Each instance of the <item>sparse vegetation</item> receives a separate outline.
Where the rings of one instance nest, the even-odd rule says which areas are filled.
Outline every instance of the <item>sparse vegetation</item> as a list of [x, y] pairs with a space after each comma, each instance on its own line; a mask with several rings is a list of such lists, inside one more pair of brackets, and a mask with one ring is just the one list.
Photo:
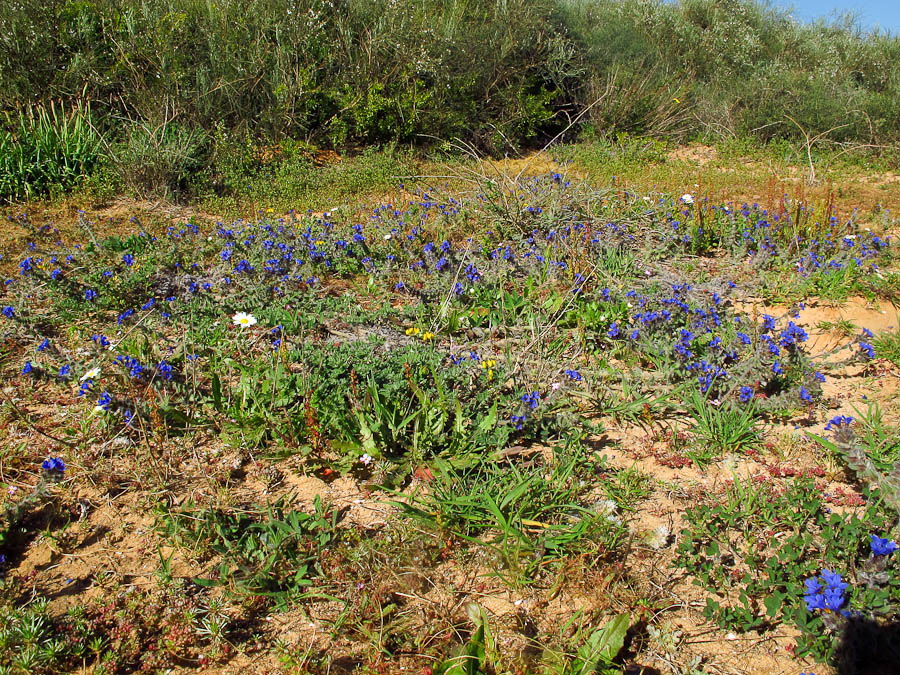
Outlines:
[[[900, 633], [900, 493], [897, 193], [895, 37], [861, 34], [848, 23], [801, 25], [755, 3], [532, 0], [474, 5], [449, 2], [221, 3], [99, 1], [16, 4], [0, 18], [0, 163], [4, 221], [0, 231], [0, 673], [217, 671], [453, 675], [788, 672], [849, 675], [894, 667]], [[543, 151], [499, 159], [552, 139]]]

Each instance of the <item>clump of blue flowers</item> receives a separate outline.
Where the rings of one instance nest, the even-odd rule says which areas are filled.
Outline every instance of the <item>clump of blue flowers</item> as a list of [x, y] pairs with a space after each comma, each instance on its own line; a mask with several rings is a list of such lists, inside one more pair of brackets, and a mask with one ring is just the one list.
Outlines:
[[62, 459], [58, 457], [51, 457], [43, 461], [42, 468], [46, 474], [51, 477], [62, 477], [66, 469], [66, 465]]
[[854, 418], [849, 416], [843, 416], [839, 415], [834, 417], [826, 424], [825, 429], [827, 431], [834, 429], [838, 429], [843, 426], [848, 426], [854, 422]]
[[842, 575], [824, 568], [819, 576], [806, 579], [804, 600], [809, 611], [841, 612], [846, 601], [845, 592], [848, 587], [847, 583], [842, 581]]

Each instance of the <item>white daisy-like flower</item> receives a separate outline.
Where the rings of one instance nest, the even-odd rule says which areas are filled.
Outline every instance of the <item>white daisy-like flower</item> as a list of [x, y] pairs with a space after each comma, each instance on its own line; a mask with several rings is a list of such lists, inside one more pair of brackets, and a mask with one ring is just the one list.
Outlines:
[[257, 319], [251, 314], [246, 313], [242, 312], [237, 312], [233, 317], [233, 321], [234, 325], [244, 327], [249, 327], [257, 323]]
[[99, 375], [101, 371], [100, 367], [94, 367], [85, 372], [81, 377], [79, 381], [84, 382], [85, 380], [92, 379], [90, 380], [96, 379]]
[[682, 195], [681, 200], [684, 203], [689, 205], [694, 203], [694, 197], [689, 193], [685, 193], [687, 194]]

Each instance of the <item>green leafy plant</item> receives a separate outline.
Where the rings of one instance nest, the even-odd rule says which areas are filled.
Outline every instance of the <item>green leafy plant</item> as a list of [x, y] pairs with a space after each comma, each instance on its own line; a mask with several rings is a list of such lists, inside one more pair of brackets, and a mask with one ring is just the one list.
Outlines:
[[551, 649], [544, 649], [542, 664], [548, 673], [556, 675], [588, 675], [595, 674], [610, 675], [621, 672], [621, 668], [613, 662], [624, 646], [627, 634], [632, 624], [632, 618], [627, 612], [613, 617], [600, 628], [579, 628], [571, 643], [580, 643], [575, 654], [558, 652]]
[[20, 108], [16, 115], [6, 111], [0, 133], [0, 200], [18, 200], [31, 199], [54, 191], [60, 193], [72, 188], [91, 172], [101, 155], [100, 136], [93, 126], [90, 104], [79, 103], [69, 106], [52, 102], [48, 104]]
[[694, 389], [688, 402], [690, 414], [694, 423], [691, 430], [702, 447], [716, 454], [708, 455], [701, 451], [693, 456], [699, 461], [707, 461], [720, 453], [744, 451], [760, 444], [760, 432], [757, 426], [757, 414], [753, 403], [741, 404], [729, 400], [717, 405]]
[[[810, 653], [820, 660], [830, 658], [834, 643], [821, 615], [810, 612], [804, 602], [805, 581], [825, 569], [848, 572], [862, 567], [870, 532], [889, 532], [896, 517], [875, 501], [868, 502], [863, 513], [829, 513], [812, 478], [797, 478], [780, 491], [771, 485], [759, 484], [735, 478], [723, 494], [686, 511], [687, 526], [682, 532], [676, 564], [692, 574], [696, 584], [710, 592], [704, 614], [724, 627], [741, 630], [766, 630], [782, 619], [792, 621], [802, 632], [799, 654]], [[899, 601], [900, 579], [893, 575], [886, 585], [858, 585], [854, 587], [851, 606], [865, 612], [878, 611]]]
[[265, 596], [282, 606], [306, 593], [316, 577], [321, 574], [320, 554], [335, 537], [337, 512], [327, 513], [317, 496], [312, 514], [291, 509], [286, 501], [280, 500], [261, 512], [241, 512], [185, 508], [178, 511], [160, 513], [157, 524], [165, 535], [182, 546], [197, 546], [205, 553], [218, 555], [221, 559], [215, 570], [215, 576], [196, 578], [196, 583], [205, 586], [224, 586], [236, 593]]
[[583, 461], [576, 451], [567, 457], [561, 457], [550, 466], [549, 479], [540, 468], [520, 469], [513, 465], [501, 472], [484, 460], [468, 468], [456, 469], [447, 462], [439, 461], [434, 464], [434, 479], [428, 492], [398, 504], [407, 516], [458, 537], [484, 546], [495, 554], [506, 569], [498, 571], [498, 575], [514, 584], [530, 579], [541, 565], [572, 553], [590, 548], [600, 551], [614, 551], [621, 543], [626, 528], [618, 521], [581, 503], [577, 473]]
[[476, 605], [470, 604], [467, 608], [468, 612], [476, 627], [466, 643], [457, 648], [451, 656], [435, 665], [433, 671], [434, 675], [485, 675], [488, 671], [488, 657], [495, 649], [491, 632], [488, 625], [486, 612]]

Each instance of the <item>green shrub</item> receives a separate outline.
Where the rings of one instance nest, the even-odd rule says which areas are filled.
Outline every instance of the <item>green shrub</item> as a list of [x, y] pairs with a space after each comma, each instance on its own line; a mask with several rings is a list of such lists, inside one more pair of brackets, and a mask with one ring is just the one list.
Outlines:
[[47, 193], [63, 191], [76, 185], [92, 168], [100, 156], [100, 137], [92, 125], [90, 107], [79, 103], [67, 109], [64, 105], [53, 103], [20, 108], [14, 113], [7, 112], [0, 131], [0, 200], [27, 199]]

